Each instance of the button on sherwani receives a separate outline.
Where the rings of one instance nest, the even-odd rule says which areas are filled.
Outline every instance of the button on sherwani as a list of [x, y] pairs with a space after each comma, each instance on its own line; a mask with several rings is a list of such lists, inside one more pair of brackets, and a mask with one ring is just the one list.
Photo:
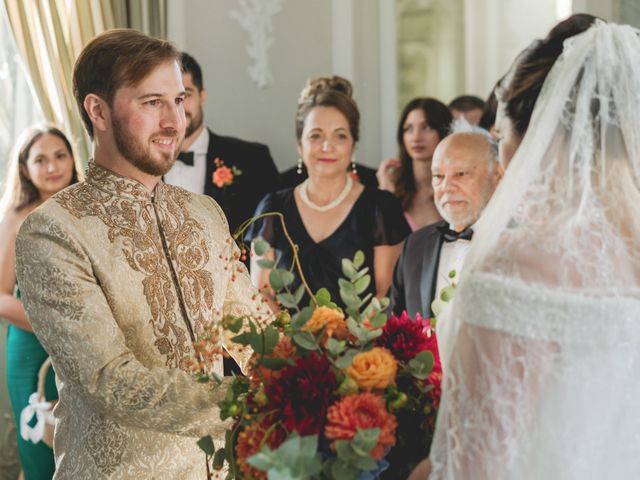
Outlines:
[[[52, 358], [58, 382], [60, 400], [55, 410], [56, 421], [55, 450], [57, 470], [55, 479], [205, 479], [205, 459], [196, 444], [197, 438], [208, 433], [220, 438], [226, 425], [219, 420], [216, 402], [224, 396], [224, 388], [196, 383], [187, 363], [195, 356], [193, 341], [212, 322], [219, 322], [225, 314], [248, 315], [261, 324], [268, 319], [267, 310], [251, 285], [244, 265], [236, 259], [239, 251], [230, 236], [225, 218], [214, 200], [160, 182], [151, 194], [144, 186], [90, 163], [86, 181], [67, 188], [39, 207], [25, 221], [17, 239], [17, 265], [18, 281], [29, 317], [38, 338]], [[225, 346], [243, 368], [251, 354], [225, 339]]]

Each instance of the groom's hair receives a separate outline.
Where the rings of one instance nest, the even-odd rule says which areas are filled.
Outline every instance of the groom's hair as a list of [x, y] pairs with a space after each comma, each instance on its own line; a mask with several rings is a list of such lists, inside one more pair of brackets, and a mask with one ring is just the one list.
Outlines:
[[497, 87], [496, 92], [499, 102], [506, 106], [505, 111], [517, 133], [522, 136], [527, 130], [535, 104], [548, 74], [556, 61], [563, 51], [563, 44], [565, 40], [589, 29], [598, 17], [587, 14], [575, 14], [556, 25], [543, 40], [536, 40], [521, 52], [499, 86]]
[[90, 118], [84, 108], [84, 100], [88, 94], [95, 94], [112, 106], [115, 94], [119, 88], [126, 86], [135, 86], [145, 78], [159, 65], [167, 61], [175, 60], [180, 66], [180, 53], [171, 42], [151, 37], [133, 29], [111, 29], [97, 36], [85, 47], [76, 61], [73, 74], [73, 88], [75, 99], [85, 127], [89, 135], [93, 139], [93, 128]]

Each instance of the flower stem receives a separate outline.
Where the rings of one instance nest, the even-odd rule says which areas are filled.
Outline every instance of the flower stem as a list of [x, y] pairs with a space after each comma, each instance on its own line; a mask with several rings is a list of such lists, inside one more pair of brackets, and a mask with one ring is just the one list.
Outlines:
[[237, 241], [245, 232], [249, 226], [258, 220], [264, 218], [271, 216], [275, 216], [279, 217], [285, 237], [292, 250], [293, 256], [293, 262], [302, 283], [306, 291], [316, 306], [317, 306], [317, 302], [305, 278], [298, 256], [298, 247], [291, 238], [285, 223], [283, 214], [279, 212], [267, 212], [253, 217], [252, 217], [241, 224], [233, 235], [233, 238]]

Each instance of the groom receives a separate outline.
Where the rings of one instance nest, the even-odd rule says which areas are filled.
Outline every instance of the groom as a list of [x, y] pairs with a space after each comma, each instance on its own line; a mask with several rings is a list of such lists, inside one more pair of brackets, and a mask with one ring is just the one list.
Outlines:
[[[215, 404], [224, 397], [225, 388], [199, 384], [193, 376], [194, 340], [204, 334], [206, 327], [228, 315], [249, 315], [263, 325], [269, 316], [259, 303], [220, 208], [212, 199], [161, 182], [161, 178], [173, 164], [185, 134], [184, 94], [179, 53], [172, 44], [129, 29], [109, 30], [92, 40], [80, 54], [73, 71], [74, 93], [85, 126], [94, 143], [94, 159], [89, 162], [86, 181], [76, 184], [48, 200], [26, 219], [17, 238], [17, 277], [32, 327], [53, 361], [59, 388], [55, 435], [56, 479], [141, 478], [201, 480], [207, 476], [205, 456], [196, 445], [197, 439], [209, 433], [220, 439], [225, 428]], [[225, 342], [225, 347], [243, 367], [251, 354]], [[221, 360], [212, 367], [221, 375]]]
[[448, 274], [453, 270], [460, 271], [474, 231], [472, 227], [491, 197], [502, 175], [502, 168], [498, 162], [497, 145], [484, 129], [472, 126], [465, 122], [455, 122], [452, 133], [439, 143], [434, 153], [432, 163], [432, 182], [436, 207], [444, 220], [423, 228], [411, 234], [406, 240], [401, 254], [396, 265], [390, 291], [390, 310], [398, 316], [405, 310], [412, 317], [419, 313], [424, 317], [432, 317], [431, 304], [438, 292], [448, 285]]

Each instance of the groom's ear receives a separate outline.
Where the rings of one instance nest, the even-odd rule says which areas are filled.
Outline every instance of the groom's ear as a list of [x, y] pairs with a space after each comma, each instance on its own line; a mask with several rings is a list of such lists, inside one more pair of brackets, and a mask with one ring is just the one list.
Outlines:
[[110, 125], [110, 110], [108, 105], [102, 98], [90, 92], [85, 98], [83, 104], [86, 111], [93, 125], [94, 131], [97, 130], [103, 132], [107, 130]]

